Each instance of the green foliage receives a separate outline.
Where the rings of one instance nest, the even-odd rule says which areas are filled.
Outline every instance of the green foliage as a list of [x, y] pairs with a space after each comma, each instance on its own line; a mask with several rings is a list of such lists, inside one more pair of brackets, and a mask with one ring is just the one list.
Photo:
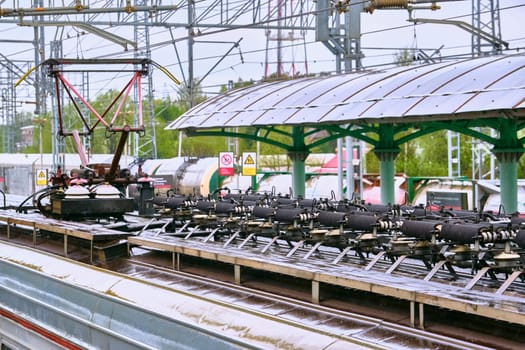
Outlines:
[[409, 176], [447, 176], [448, 174], [447, 132], [443, 130], [419, 138], [410, 143], [410, 146], [407, 145], [405, 149], [402, 149], [407, 153], [401, 155], [402, 158], [407, 161], [404, 164], [404, 169], [396, 169], [404, 171]]
[[198, 104], [206, 100], [207, 96], [202, 93], [202, 87], [198, 84], [198, 80], [194, 79], [191, 85], [184, 83], [181, 84], [177, 92], [178, 94], [178, 98], [177, 102], [183, 109], [185, 111]]
[[[22, 113], [17, 116], [17, 120], [22, 122], [23, 126], [28, 126], [33, 125], [34, 127], [32, 131], [32, 145], [29, 145], [20, 150], [23, 153], [40, 153], [40, 135], [42, 135], [42, 147], [43, 153], [51, 153], [52, 149], [52, 144], [50, 116], [49, 114], [43, 115], [37, 117], [30, 113]], [[17, 135], [17, 139], [22, 137], [19, 135]], [[18, 126], [16, 130], [21, 130]]]
[[[408, 176], [448, 176], [448, 155], [447, 130], [442, 130], [418, 138], [401, 145], [399, 154], [396, 159], [396, 172], [405, 174]], [[470, 166], [471, 157], [469, 137], [463, 135], [460, 142], [461, 146], [461, 175], [471, 177]], [[371, 173], [379, 173], [379, 161], [372, 150], [365, 155], [366, 172]]]
[[155, 132], [156, 136], [157, 154], [159, 158], [171, 158], [177, 156], [179, 139], [179, 133], [172, 130], [164, 130], [165, 127], [171, 122], [183, 114], [184, 110], [178, 103], [174, 103], [169, 100], [159, 102], [155, 108], [156, 124], [156, 130]]
[[231, 87], [226, 86], [228, 85], [222, 85], [220, 89], [220, 93], [224, 93], [230, 90], [233, 90], [241, 88], [255, 84], [255, 80], [243, 81], [240, 77], [237, 82], [233, 83], [233, 86]]
[[227, 150], [227, 141], [226, 137], [185, 137], [183, 140], [182, 155], [184, 156], [205, 157], [218, 156], [219, 152]]
[[379, 160], [375, 154], [371, 151], [370, 151], [365, 154], [365, 160], [364, 164], [366, 173], [379, 173]]
[[519, 160], [517, 169], [518, 173], [518, 178], [522, 179], [523, 178], [525, 177], [525, 157], [522, 156]]
[[407, 48], [400, 50], [399, 52], [395, 54], [395, 61], [398, 66], [408, 66], [412, 64], [413, 62], [413, 56], [409, 49]]

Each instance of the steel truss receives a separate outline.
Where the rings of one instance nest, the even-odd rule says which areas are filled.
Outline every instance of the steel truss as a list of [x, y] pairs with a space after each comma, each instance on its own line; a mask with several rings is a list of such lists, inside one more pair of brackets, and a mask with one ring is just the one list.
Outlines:
[[[364, 10], [371, 12], [372, 2], [359, 2], [323, 0], [297, 0], [293, 1], [277, 0], [249, 0], [245, 1], [231, 0], [177, 1], [169, 2], [158, 0], [91, 0], [81, 1], [36, 0], [32, 1], [13, 1], [10, 9], [8, 3], [4, 3], [0, 11], [0, 24], [15, 24], [34, 28], [35, 65], [48, 58], [61, 58], [59, 49], [53, 46], [68, 39], [68, 28], [77, 28], [79, 35], [92, 34], [123, 49], [115, 52], [95, 54], [95, 59], [109, 56], [122, 57], [131, 53], [133, 57], [151, 58], [151, 52], [157, 48], [173, 46], [176, 65], [180, 66], [183, 85], [190, 93], [189, 106], [193, 105], [193, 91], [224, 58], [239, 51], [239, 41], [229, 42], [205, 41], [206, 36], [238, 29], [315, 32], [317, 40], [323, 43], [336, 58], [336, 72], [347, 72], [362, 68], [361, 35], [359, 17]], [[142, 158], [156, 157], [152, 80], [151, 71], [142, 94], [145, 98], [148, 132], [142, 140], [135, 139], [133, 155]], [[197, 81], [194, 70], [194, 46], [197, 42], [206, 45], [227, 44], [231, 46], [203, 76]], [[46, 100], [50, 90], [43, 81], [44, 77], [38, 74], [35, 78], [36, 108], [35, 113], [46, 113]], [[187, 42], [187, 58], [183, 59], [178, 52], [177, 44]], [[44, 28], [55, 28], [53, 40], [48, 42], [45, 37], [50, 32]], [[161, 40], [152, 40], [163, 32], [169, 32], [169, 36], [164, 35]], [[500, 28], [496, 23], [497, 17], [492, 19], [492, 28]], [[478, 2], [477, 11], [482, 11], [481, 0], [472, 0]], [[482, 0], [494, 6], [498, 0]], [[55, 145], [53, 151], [60, 152], [61, 145]], [[472, 22], [482, 19], [477, 15]]]

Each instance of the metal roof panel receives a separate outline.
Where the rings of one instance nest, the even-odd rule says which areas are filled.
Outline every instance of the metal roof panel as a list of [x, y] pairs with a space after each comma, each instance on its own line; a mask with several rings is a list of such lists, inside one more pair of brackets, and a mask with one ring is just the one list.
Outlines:
[[222, 96], [218, 96], [190, 110], [169, 125], [167, 129], [202, 128], [271, 125], [290, 125], [324, 123], [349, 123], [360, 119], [403, 118], [440, 118], [461, 117], [461, 113], [498, 111], [522, 109], [525, 104], [525, 54], [494, 56], [435, 64], [403, 67], [380, 71], [363, 71], [355, 73], [282, 81], [257, 85], [233, 91]]

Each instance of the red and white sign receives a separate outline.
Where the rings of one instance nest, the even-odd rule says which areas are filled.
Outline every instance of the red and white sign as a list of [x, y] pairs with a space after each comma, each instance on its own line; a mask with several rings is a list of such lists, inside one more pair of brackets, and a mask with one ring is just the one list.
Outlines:
[[234, 153], [232, 152], [220, 152], [219, 155], [219, 176], [233, 176], [234, 174]]

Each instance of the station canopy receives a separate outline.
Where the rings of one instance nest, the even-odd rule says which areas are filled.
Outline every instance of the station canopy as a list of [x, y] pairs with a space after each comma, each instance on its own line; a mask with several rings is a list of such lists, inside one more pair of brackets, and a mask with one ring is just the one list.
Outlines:
[[185, 130], [240, 127], [263, 127], [271, 125], [308, 126], [320, 126], [324, 124], [341, 124], [423, 122], [442, 120], [504, 117], [509, 118], [525, 118], [525, 54], [493, 56], [425, 65], [412, 65], [374, 71], [365, 70], [347, 74], [331, 75], [262, 83], [228, 92], [207, 100], [191, 109], [167, 126], [168, 130]]

